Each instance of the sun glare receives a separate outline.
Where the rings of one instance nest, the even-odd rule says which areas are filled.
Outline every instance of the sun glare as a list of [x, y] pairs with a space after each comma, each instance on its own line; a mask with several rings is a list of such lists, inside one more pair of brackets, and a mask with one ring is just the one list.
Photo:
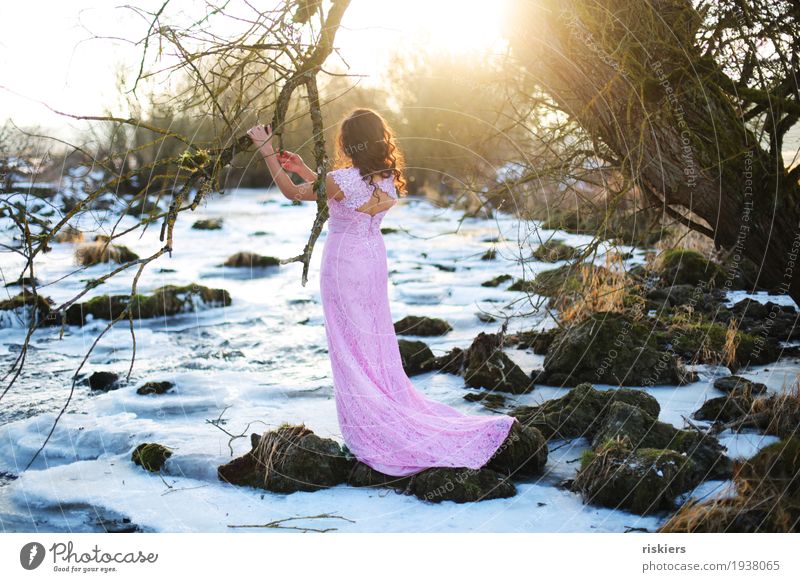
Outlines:
[[[348, 48], [366, 51], [406, 53], [424, 51], [436, 54], [448, 53], [452, 55], [478, 55], [503, 47], [502, 26], [510, 0], [495, 0], [490, 3], [477, 0], [407, 0], [400, 3], [388, 0], [361, 0], [351, 3], [351, 11], [346, 22], [351, 28], [354, 43]], [[346, 32], [339, 37], [350, 36]]]

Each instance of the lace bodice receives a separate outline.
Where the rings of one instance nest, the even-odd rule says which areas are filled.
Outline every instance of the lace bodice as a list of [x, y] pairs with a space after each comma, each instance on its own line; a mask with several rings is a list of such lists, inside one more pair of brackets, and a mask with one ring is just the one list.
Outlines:
[[380, 224], [383, 217], [389, 209], [377, 213], [373, 216], [357, 209], [369, 201], [375, 189], [380, 189], [392, 198], [398, 199], [393, 176], [379, 180], [373, 185], [363, 178], [357, 168], [349, 167], [328, 172], [345, 195], [342, 200], [328, 199], [330, 213], [329, 232], [344, 232], [360, 236], [373, 236], [380, 235]]

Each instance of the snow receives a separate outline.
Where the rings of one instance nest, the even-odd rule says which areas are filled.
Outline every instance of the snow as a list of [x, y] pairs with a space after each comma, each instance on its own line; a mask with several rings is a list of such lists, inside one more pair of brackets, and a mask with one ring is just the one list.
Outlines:
[[[249, 436], [288, 422], [305, 424], [321, 436], [343, 441], [338, 427], [318, 288], [319, 262], [325, 239], [324, 231], [313, 256], [307, 286], [300, 285], [301, 264], [249, 271], [219, 267], [229, 255], [242, 250], [283, 258], [300, 254], [314, 216], [314, 205], [292, 205], [274, 191], [239, 190], [209, 199], [194, 213], [181, 216], [176, 226], [174, 252], [146, 268], [138, 284], [144, 294], [161, 285], [194, 283], [227, 289], [234, 300], [230, 307], [190, 312], [166, 319], [135, 321], [136, 359], [130, 383], [106, 393], [92, 393], [82, 381], [94, 370], [115, 371], [125, 379], [133, 353], [127, 324], [116, 326], [104, 336], [82, 371], [72, 399], [44, 451], [28, 471], [22, 470], [43, 442], [66, 399], [76, 367], [105, 322], [67, 328], [61, 340], [56, 327], [35, 332], [24, 374], [3, 400], [0, 421], [0, 531], [89, 531], [93, 515], [120, 514], [151, 531], [246, 531], [227, 526], [326, 513], [348, 519], [299, 520], [291, 525], [336, 528], [340, 531], [620, 532], [630, 528], [657, 529], [667, 514], [642, 517], [622, 511], [590, 506], [558, 483], [573, 477], [586, 441], [552, 442], [545, 475], [518, 484], [516, 497], [469, 504], [431, 503], [387, 490], [359, 489], [343, 485], [312, 493], [278, 494], [225, 484], [217, 479], [216, 466], [234, 457], [249, 451]], [[394, 321], [410, 314], [444, 317], [455, 329], [444, 337], [422, 338], [438, 356], [455, 346], [466, 347], [479, 331], [496, 332], [501, 323], [481, 323], [478, 312], [526, 316], [510, 320], [509, 331], [551, 327], [554, 322], [503, 283], [497, 288], [481, 287], [482, 282], [505, 272], [520, 278], [524, 270], [518, 259], [552, 235], [575, 247], [589, 242], [590, 237], [534, 229], [500, 213], [494, 219], [461, 218], [460, 213], [409, 198], [387, 215], [382, 225], [402, 230], [385, 236], [390, 274], [390, 303]], [[660, 386], [647, 389], [662, 405], [661, 420], [679, 426], [705, 399], [723, 394], [712, 387], [713, 378], [729, 373], [725, 368], [697, 367], [700, 379], [687, 387]], [[444, 373], [427, 373], [411, 379], [425, 394], [469, 412], [493, 415], [479, 404], [465, 401], [463, 379]], [[150, 474], [130, 462], [131, 451], [141, 442], [158, 442], [174, 450], [161, 476]], [[55, 281], [75, 269], [72, 244], [58, 243], [40, 259], [39, 281]], [[795, 363], [779, 363], [738, 373], [778, 391], [793, 380], [799, 369]], [[86, 281], [107, 272], [110, 265], [97, 265], [43, 289], [58, 302], [72, 298]], [[733, 456], [749, 457], [773, 438], [743, 433], [721, 435]], [[24, 339], [24, 329], [0, 329], [0, 364], [10, 367]], [[119, 240], [143, 257], [160, 248], [157, 226]], [[563, 395], [568, 390], [542, 386], [527, 395], [508, 395], [508, 405], [532, 404]], [[541, 367], [542, 357], [525, 350], [509, 349], [507, 354], [527, 372]], [[95, 293], [128, 293], [133, 270], [102, 285]], [[148, 381], [172, 381], [175, 388], [163, 395], [137, 395], [136, 388]], [[13, 252], [0, 255], [0, 267], [8, 280], [15, 279], [22, 264]], [[223, 230], [201, 231], [189, 228], [196, 219], [223, 217]], [[83, 216], [78, 228], [95, 228], [105, 212]], [[699, 487], [702, 495], [724, 494], [724, 481]], [[560, 265], [527, 262], [525, 276]], [[480, 256], [491, 247], [497, 249], [497, 261], [481, 261]], [[118, 229], [130, 227], [135, 219], [126, 215]], [[434, 263], [456, 268], [454, 272], [438, 269]], [[232, 440], [223, 430], [243, 437]], [[483, 242], [497, 236], [502, 242]]]

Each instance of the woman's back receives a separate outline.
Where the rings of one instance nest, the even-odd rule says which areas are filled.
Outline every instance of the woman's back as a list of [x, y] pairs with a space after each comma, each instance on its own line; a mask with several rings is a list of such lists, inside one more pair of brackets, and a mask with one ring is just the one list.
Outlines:
[[339, 217], [347, 216], [351, 212], [360, 213], [372, 218], [385, 214], [389, 209], [397, 203], [397, 193], [393, 176], [375, 179], [370, 183], [368, 178], [364, 178], [357, 167], [349, 167], [336, 170], [329, 173], [339, 187], [342, 192], [343, 196], [329, 199], [329, 206], [331, 210], [331, 216], [334, 217], [334, 207], [341, 210], [335, 214]]

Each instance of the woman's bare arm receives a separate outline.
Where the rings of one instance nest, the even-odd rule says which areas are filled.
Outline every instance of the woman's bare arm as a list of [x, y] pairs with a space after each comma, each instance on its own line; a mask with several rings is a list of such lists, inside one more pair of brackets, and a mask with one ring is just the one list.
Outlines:
[[[286, 198], [293, 200], [300, 200], [313, 201], [317, 199], [312, 185], [316, 179], [316, 174], [307, 167], [299, 175], [306, 181], [300, 184], [295, 184], [278, 160], [278, 155], [274, 150], [272, 143], [272, 133], [270, 128], [262, 125], [256, 125], [247, 132], [254, 143], [259, 146], [259, 150], [266, 163], [274, 182]], [[328, 175], [326, 181], [326, 190], [328, 198], [332, 198], [339, 193], [339, 189], [332, 177]]]

